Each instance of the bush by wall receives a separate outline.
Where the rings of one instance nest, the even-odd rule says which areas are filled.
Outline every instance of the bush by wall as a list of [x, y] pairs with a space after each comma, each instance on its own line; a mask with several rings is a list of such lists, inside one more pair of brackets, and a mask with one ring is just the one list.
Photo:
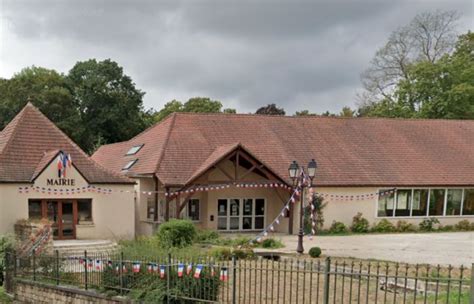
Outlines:
[[200, 243], [214, 243], [218, 238], [219, 240], [219, 235], [217, 231], [213, 230], [205, 229], [198, 229], [196, 235], [196, 241]]
[[417, 231], [417, 227], [413, 224], [403, 220], [399, 220], [396, 225], [396, 230], [399, 232], [413, 232]]
[[472, 230], [472, 226], [470, 222], [467, 220], [462, 220], [456, 224], [455, 227], [456, 230], [464, 231], [468, 231]]
[[348, 231], [347, 227], [344, 224], [344, 223], [336, 221], [333, 221], [330, 227], [329, 232], [335, 234], [347, 233]]
[[260, 243], [260, 247], [265, 248], [269, 248], [273, 249], [280, 248], [284, 247], [283, 243], [279, 240], [277, 240], [272, 238], [268, 238], [264, 240], [263, 240], [261, 244]]
[[160, 245], [166, 248], [181, 248], [192, 245], [197, 233], [195, 226], [191, 221], [185, 220], [171, 219], [171, 220], [160, 225], [157, 234], [159, 241]]
[[352, 232], [359, 233], [365, 233], [369, 231], [369, 223], [367, 219], [363, 217], [363, 214], [359, 212], [353, 218], [352, 224], [350, 228]]
[[436, 218], [427, 218], [425, 219], [419, 223], [419, 229], [422, 231], [434, 231], [435, 229], [435, 225], [440, 223], [438, 219]]
[[389, 221], [387, 219], [383, 219], [381, 220], [375, 224], [374, 225], [371, 230], [373, 232], [395, 232], [396, 230], [395, 226]]

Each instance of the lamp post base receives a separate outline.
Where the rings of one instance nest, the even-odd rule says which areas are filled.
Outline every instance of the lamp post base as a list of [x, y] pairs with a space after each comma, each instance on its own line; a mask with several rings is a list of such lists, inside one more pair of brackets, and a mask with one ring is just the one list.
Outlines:
[[304, 250], [303, 245], [303, 233], [301, 230], [298, 235], [298, 241], [297, 250], [296, 248], [297, 253], [302, 254], [303, 254]]

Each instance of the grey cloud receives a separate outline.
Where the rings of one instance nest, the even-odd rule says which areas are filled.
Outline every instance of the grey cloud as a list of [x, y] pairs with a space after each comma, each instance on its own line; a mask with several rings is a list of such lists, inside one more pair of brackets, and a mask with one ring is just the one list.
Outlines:
[[[0, 0], [4, 11], [1, 15], [6, 20], [4, 30], [12, 43], [12, 47], [0, 49], [0, 63], [11, 73], [26, 66], [40, 63], [48, 67], [61, 69], [65, 73], [76, 61], [94, 57], [100, 59], [111, 58], [124, 66], [126, 72], [132, 76], [138, 87], [146, 92], [145, 102], [148, 107], [159, 108], [173, 97], [183, 100], [196, 95], [203, 95], [222, 100], [225, 106], [232, 106], [243, 112], [253, 111], [265, 103], [276, 102], [290, 113], [303, 109], [319, 112], [328, 110], [336, 112], [344, 105], [355, 106], [355, 94], [360, 85], [359, 76], [378, 47], [383, 45], [389, 33], [397, 27], [405, 24], [418, 12], [437, 9], [457, 9], [465, 14], [460, 29], [469, 28], [473, 13], [469, 0], [444, 1], [379, 1], [375, 0], [353, 1], [296, 1], [270, 0], [252, 1], [248, 0], [212, 1], [208, 0], [188, 1], [22, 1]], [[40, 52], [56, 56], [40, 56], [35, 48], [38, 44], [45, 48]], [[0, 77], [11, 77], [0, 71]], [[17, 57], [20, 51], [23, 57]]]

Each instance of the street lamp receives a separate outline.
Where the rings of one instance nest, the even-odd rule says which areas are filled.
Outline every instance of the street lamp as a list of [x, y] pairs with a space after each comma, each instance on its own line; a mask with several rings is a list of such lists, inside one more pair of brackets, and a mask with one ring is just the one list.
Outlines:
[[312, 186], [312, 182], [315, 176], [317, 165], [316, 161], [313, 159], [307, 164], [307, 176], [312, 180], [308, 183], [305, 177], [305, 171], [304, 166], [300, 168], [297, 162], [293, 161], [290, 165], [288, 171], [289, 171], [289, 175], [293, 182], [293, 185], [301, 185], [300, 206], [300, 227], [298, 235], [298, 239], [297, 252], [301, 254], [304, 252], [303, 244], [304, 230], [304, 189]]

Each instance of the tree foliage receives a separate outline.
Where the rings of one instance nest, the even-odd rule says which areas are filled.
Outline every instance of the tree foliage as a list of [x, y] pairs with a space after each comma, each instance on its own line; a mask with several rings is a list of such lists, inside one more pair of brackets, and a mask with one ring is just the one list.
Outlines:
[[110, 60], [99, 61], [93, 60], [79, 62], [65, 75], [52, 70], [34, 66], [24, 69], [9, 79], [0, 79], [0, 129], [4, 127], [25, 105], [28, 99], [36, 106], [51, 120], [86, 151], [90, 152], [100, 144], [126, 140], [143, 130], [149, 122], [149, 113], [143, 110], [142, 99], [144, 93], [137, 89], [129, 76], [125, 75], [122, 68], [116, 63]]
[[283, 108], [279, 108], [275, 105], [277, 104], [269, 104], [266, 106], [264, 106], [260, 108], [256, 111], [256, 114], [269, 115], [285, 115], [286, 113], [284, 109]]
[[459, 18], [459, 14], [454, 11], [437, 11], [433, 13], [427, 12], [419, 14], [407, 25], [399, 28], [391, 34], [386, 44], [377, 51], [368, 68], [361, 76], [363, 85], [365, 90], [359, 97], [363, 106], [366, 106], [383, 100], [394, 101], [394, 91], [399, 81], [409, 79], [408, 68], [415, 63], [425, 61], [433, 63], [452, 50], [456, 37], [456, 22]]
[[158, 122], [162, 120], [169, 115], [176, 112], [204, 113], [236, 113], [236, 109], [225, 108], [227, 109], [222, 109], [223, 106], [221, 102], [216, 100], [212, 100], [207, 97], [193, 97], [183, 104], [182, 102], [175, 100], [169, 102], [159, 111], [154, 115], [154, 122]]
[[446, 54], [434, 62], [426, 60], [411, 64], [406, 68], [407, 78], [400, 80], [395, 88], [393, 98], [387, 98], [360, 109], [361, 114], [368, 116], [428, 118], [469, 119], [474, 119], [474, 33], [470, 32], [459, 37], [452, 54]]

